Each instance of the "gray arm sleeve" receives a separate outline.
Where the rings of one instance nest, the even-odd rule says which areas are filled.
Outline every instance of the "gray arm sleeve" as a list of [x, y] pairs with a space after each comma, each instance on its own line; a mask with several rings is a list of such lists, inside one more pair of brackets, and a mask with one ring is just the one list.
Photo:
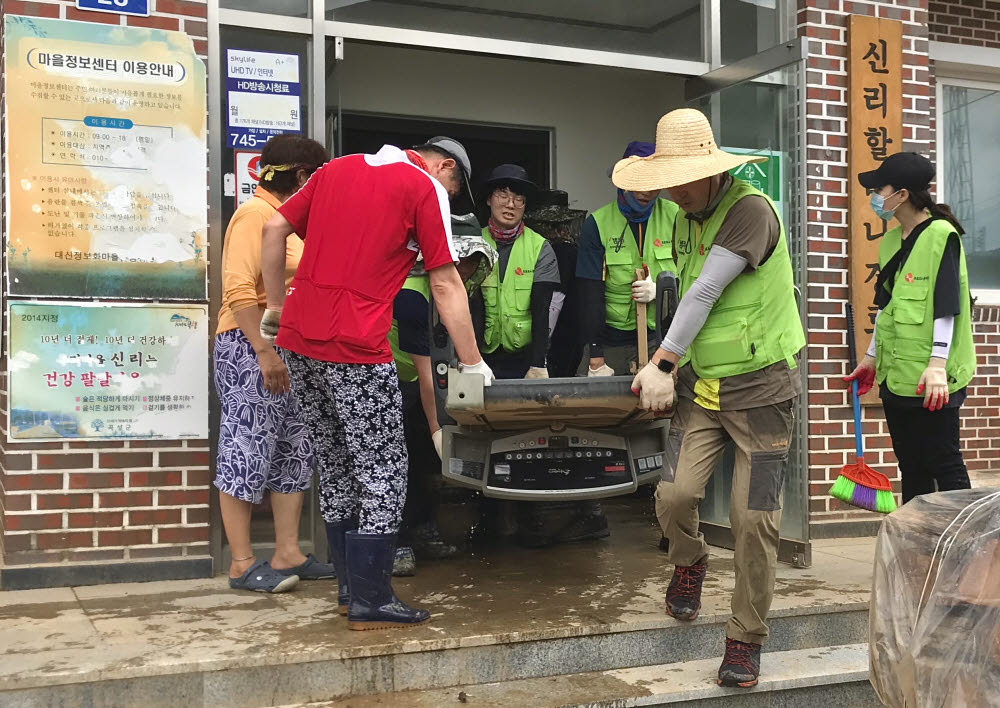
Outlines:
[[682, 357], [704, 324], [712, 308], [727, 286], [744, 271], [748, 263], [746, 259], [718, 246], [713, 246], [699, 275], [692, 286], [682, 297], [676, 313], [661, 347]]

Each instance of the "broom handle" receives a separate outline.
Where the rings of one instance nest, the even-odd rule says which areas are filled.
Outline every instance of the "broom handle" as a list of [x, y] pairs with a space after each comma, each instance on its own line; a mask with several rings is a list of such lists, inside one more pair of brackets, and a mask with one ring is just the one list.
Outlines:
[[[859, 460], [863, 459], [864, 454], [861, 418], [861, 411], [857, 380], [853, 380], [851, 384], [856, 448], [856, 453]], [[857, 359], [855, 335], [854, 314], [852, 303], [848, 302], [846, 306], [847, 322], [847, 333], [850, 369], [852, 373], [857, 366]]]

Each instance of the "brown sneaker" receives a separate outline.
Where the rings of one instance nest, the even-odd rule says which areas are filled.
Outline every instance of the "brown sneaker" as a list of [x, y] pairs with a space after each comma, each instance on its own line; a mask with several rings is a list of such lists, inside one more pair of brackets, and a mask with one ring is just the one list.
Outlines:
[[702, 589], [707, 570], [707, 563], [702, 563], [697, 565], [687, 566], [675, 566], [674, 574], [666, 592], [666, 612], [676, 619], [686, 621], [694, 620], [700, 611]]
[[747, 643], [727, 638], [725, 655], [719, 671], [717, 683], [721, 686], [748, 688], [756, 685], [759, 681], [761, 644]]

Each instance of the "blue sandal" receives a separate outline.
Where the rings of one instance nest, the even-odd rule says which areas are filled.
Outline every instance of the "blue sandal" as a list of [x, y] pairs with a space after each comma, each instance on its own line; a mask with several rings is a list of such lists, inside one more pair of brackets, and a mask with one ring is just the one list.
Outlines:
[[265, 561], [256, 561], [240, 578], [229, 578], [229, 584], [232, 589], [246, 590], [258, 592], [271, 593], [287, 592], [296, 586], [299, 580], [299, 576], [292, 574], [281, 574], [274, 569]]
[[312, 553], [306, 555], [306, 561], [295, 567], [284, 569], [273, 569], [277, 574], [288, 576], [295, 575], [301, 580], [314, 580], [336, 578], [336, 573], [333, 564], [320, 562]]

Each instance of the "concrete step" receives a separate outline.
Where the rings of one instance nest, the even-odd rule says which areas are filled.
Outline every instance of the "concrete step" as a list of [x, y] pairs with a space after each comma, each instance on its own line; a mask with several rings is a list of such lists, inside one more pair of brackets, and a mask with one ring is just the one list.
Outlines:
[[[0, 593], [0, 705], [7, 706], [167, 706], [258, 707], [400, 692], [431, 690], [705, 660], [714, 663], [721, 657], [735, 578], [732, 552], [713, 548], [701, 614], [695, 623], [680, 623], [665, 615], [662, 598], [673, 570], [657, 547], [660, 532], [650, 519], [647, 499], [606, 505], [613, 530], [610, 539], [541, 550], [501, 547], [471, 551], [446, 561], [421, 561], [417, 575], [394, 583], [399, 596], [433, 613], [430, 624], [410, 629], [352, 633], [336, 611], [336, 582], [301, 583], [292, 593], [273, 595], [231, 592], [225, 578]], [[768, 652], [784, 652], [866, 642], [874, 540], [855, 539], [815, 544], [811, 569], [779, 566], [769, 622]]]
[[682, 703], [700, 708], [753, 708], [819, 705], [834, 705], [840, 708], [877, 708], [881, 705], [868, 681], [868, 646], [862, 643], [843, 646], [763, 653], [761, 682], [754, 689], [729, 689], [716, 686], [719, 657], [651, 666], [427, 690], [355, 697], [340, 700], [300, 705], [295, 708], [432, 708], [465, 704], [479, 708], [509, 708], [513, 706], [530, 706], [534, 708], [629, 708], [670, 706]]
[[[47, 685], [0, 690], [0, 705], [23, 707], [62, 705], [155, 706], [198, 705], [252, 707], [422, 690], [448, 690], [455, 686], [513, 682], [573, 675], [648, 671], [651, 677], [659, 671], [642, 667], [697, 666], [702, 673], [716, 671], [723, 649], [727, 613], [708, 614], [689, 624], [667, 618], [644, 626], [567, 627], [558, 632], [516, 633], [486, 637], [465, 637], [458, 642], [406, 641], [407, 630], [396, 631], [399, 642], [387, 648], [393, 653], [350, 650], [289, 653], [266, 664], [237, 661], [190, 662], [157, 667], [156, 671], [122, 680], [97, 672], [81, 672], [72, 677], [51, 677]], [[817, 654], [825, 647], [863, 642], [867, 636], [867, 605], [856, 604], [847, 606], [798, 608], [771, 616], [769, 652]], [[334, 635], [345, 629], [334, 618], [329, 629]]]

